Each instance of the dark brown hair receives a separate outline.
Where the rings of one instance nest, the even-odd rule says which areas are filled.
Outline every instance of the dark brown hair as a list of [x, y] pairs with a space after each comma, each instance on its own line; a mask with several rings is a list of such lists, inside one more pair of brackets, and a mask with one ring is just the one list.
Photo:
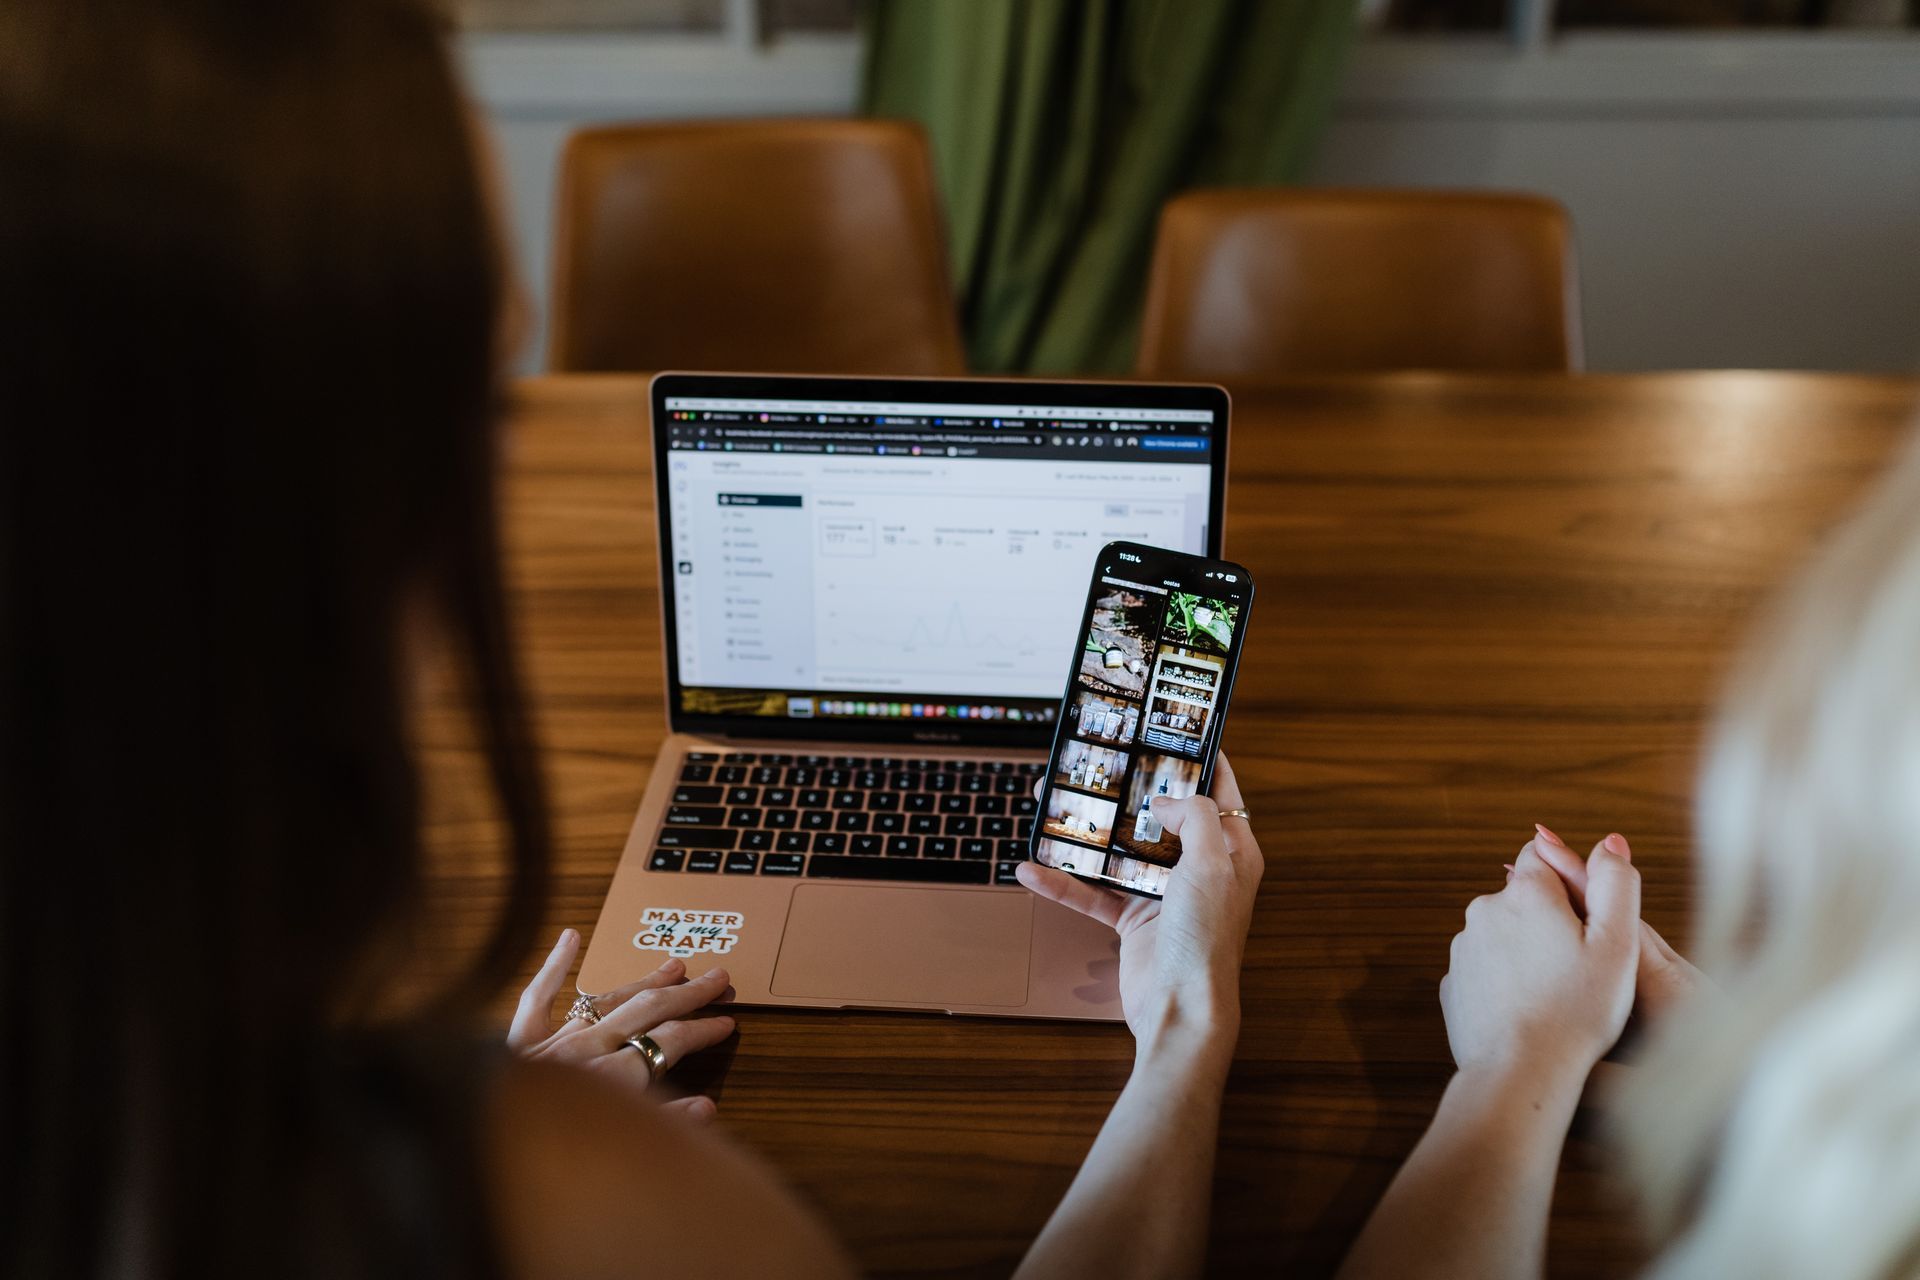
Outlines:
[[[342, 1163], [357, 1112], [328, 1101], [368, 987], [382, 981], [421, 897], [419, 787], [407, 730], [407, 619], [436, 615], [463, 665], [512, 849], [508, 905], [449, 1008], [496, 988], [524, 955], [543, 904], [548, 842], [505, 624], [494, 509], [494, 346], [501, 278], [466, 119], [434, 17], [410, 0], [8, 0], [0, 8], [0, 1198], [0, 1273], [17, 1276], [282, 1274], [314, 1269], [412, 1270], [395, 1238], [407, 1215], [377, 1183], [409, 1162]], [[317, 1226], [364, 1232], [377, 1243], [315, 1253]]]

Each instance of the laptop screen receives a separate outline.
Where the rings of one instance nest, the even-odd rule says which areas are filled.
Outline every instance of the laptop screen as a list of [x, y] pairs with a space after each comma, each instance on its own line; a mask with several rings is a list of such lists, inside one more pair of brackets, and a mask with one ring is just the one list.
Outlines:
[[1049, 740], [1087, 579], [1099, 548], [1119, 539], [1217, 555], [1227, 400], [1216, 388], [1018, 382], [709, 377], [670, 374], [656, 380], [653, 406], [664, 511], [662, 558], [672, 704], [676, 727], [839, 736], [966, 742]]

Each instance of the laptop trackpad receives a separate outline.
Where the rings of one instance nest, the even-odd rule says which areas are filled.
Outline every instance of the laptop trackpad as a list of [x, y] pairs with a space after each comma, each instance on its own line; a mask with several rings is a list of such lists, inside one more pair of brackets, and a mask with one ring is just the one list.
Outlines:
[[852, 1004], [879, 1002], [954, 1006], [993, 1005], [1016, 1007], [1027, 1003], [1032, 914], [1031, 895], [981, 889], [803, 884], [795, 887], [770, 989], [777, 996], [838, 1000]]

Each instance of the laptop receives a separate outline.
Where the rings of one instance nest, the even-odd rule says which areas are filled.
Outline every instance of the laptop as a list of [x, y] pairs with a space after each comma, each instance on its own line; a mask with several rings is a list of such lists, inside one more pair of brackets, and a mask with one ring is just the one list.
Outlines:
[[1117, 941], [1111, 930], [1020, 888], [1013, 873], [1027, 854], [1039, 779], [1063, 702], [1062, 679], [1097, 550], [1116, 539], [1220, 555], [1229, 403], [1220, 387], [1125, 383], [662, 374], [650, 384], [670, 734], [659, 754], [577, 980], [586, 993], [615, 989], [677, 955], [696, 973], [724, 964], [741, 1003], [1077, 1019], [1119, 1019]]

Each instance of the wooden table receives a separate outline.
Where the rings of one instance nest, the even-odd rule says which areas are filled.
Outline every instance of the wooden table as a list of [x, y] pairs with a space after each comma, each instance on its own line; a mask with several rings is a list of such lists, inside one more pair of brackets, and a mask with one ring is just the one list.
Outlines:
[[[1907, 380], [1719, 373], [1593, 378], [1406, 376], [1235, 387], [1226, 553], [1254, 569], [1261, 598], [1226, 737], [1270, 864], [1247, 955], [1244, 1031], [1225, 1109], [1212, 1227], [1217, 1274], [1328, 1274], [1429, 1118], [1450, 1067], [1435, 991], [1466, 901], [1501, 884], [1501, 868], [1542, 820], [1577, 844], [1623, 830], [1647, 876], [1647, 915], [1672, 937], [1684, 936], [1689, 789], [1703, 717], [1729, 652], [1765, 595], [1882, 466], [1907, 429], [1920, 389]], [[987, 1275], [1006, 1273], [1066, 1187], [1127, 1072], [1131, 1042], [1119, 1027], [745, 1010], [737, 1043], [680, 1074], [718, 1097], [726, 1128], [785, 1172], [873, 1271]], [[549, 754], [561, 858], [550, 923], [591, 929], [658, 743], [665, 730], [644, 379], [548, 378], [520, 384], [508, 447], [509, 554], [541, 731]], [[451, 965], [500, 904], [491, 826], [455, 708], [441, 704], [426, 718], [436, 809], [430, 972]], [[1637, 1256], [1633, 1230], [1589, 1140], [1575, 1139], [1554, 1213], [1552, 1274], [1618, 1277]]]

